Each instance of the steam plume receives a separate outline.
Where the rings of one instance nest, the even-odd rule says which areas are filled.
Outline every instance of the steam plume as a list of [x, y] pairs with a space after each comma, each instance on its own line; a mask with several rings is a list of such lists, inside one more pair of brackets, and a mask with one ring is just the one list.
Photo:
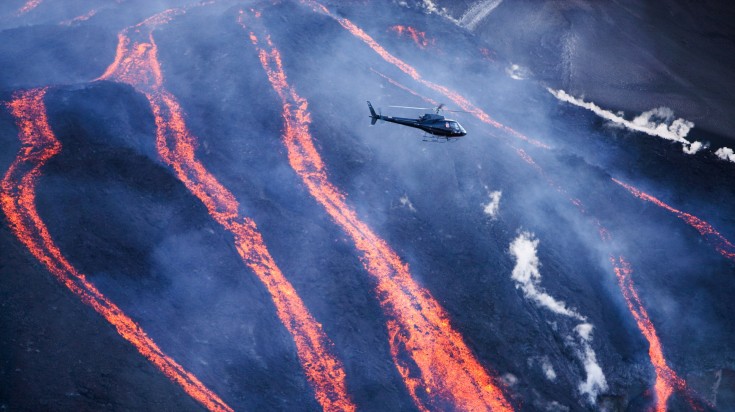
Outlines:
[[[576, 353], [583, 365], [586, 376], [585, 380], [579, 384], [578, 388], [581, 393], [587, 396], [590, 403], [594, 403], [597, 396], [600, 392], [607, 390], [607, 383], [603, 372], [597, 361], [595, 353], [591, 346], [593, 325], [587, 322], [586, 318], [574, 310], [568, 308], [564, 302], [556, 300], [542, 289], [540, 285], [541, 276], [539, 268], [540, 264], [537, 254], [537, 247], [539, 242], [530, 232], [523, 232], [510, 244], [510, 251], [516, 260], [515, 266], [512, 273], [512, 278], [523, 291], [526, 298], [533, 300], [536, 304], [557, 314], [581, 321], [574, 329], [578, 339], [570, 338], [566, 339], [572, 344], [577, 346]], [[545, 366], [548, 362], [542, 366], [547, 377], [552, 380], [556, 377], [555, 372]]]
[[494, 191], [490, 193], [490, 200], [484, 207], [484, 213], [488, 215], [493, 219], [497, 218], [499, 212], [499, 208], [502, 192], [500, 191]]
[[471, 31], [475, 29], [479, 23], [483, 20], [496, 8], [501, 4], [503, 0], [481, 0], [469, 7], [459, 20], [459, 24]]
[[691, 142], [686, 138], [690, 130], [694, 127], [694, 123], [681, 118], [675, 118], [672, 110], [665, 107], [656, 108], [645, 112], [631, 120], [625, 119], [622, 115], [603, 109], [594, 103], [573, 97], [564, 91], [547, 88], [550, 93], [560, 100], [590, 110], [599, 116], [628, 129], [645, 133], [649, 135], [677, 142], [683, 144], [683, 151], [688, 154], [695, 154], [704, 146], [699, 141]]
[[715, 155], [724, 160], [727, 160], [731, 162], [735, 162], [735, 153], [732, 148], [725, 147], [723, 147], [718, 149], [715, 153]]

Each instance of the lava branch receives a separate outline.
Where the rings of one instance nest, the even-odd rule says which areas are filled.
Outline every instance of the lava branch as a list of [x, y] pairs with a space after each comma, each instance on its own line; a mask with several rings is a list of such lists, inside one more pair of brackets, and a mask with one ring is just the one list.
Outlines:
[[384, 60], [393, 65], [416, 81], [428, 88], [443, 95], [454, 103], [463, 110], [472, 114], [482, 122], [504, 131], [512, 136], [535, 146], [546, 149], [550, 149], [550, 146], [537, 140], [530, 138], [515, 130], [491, 118], [485, 111], [473, 104], [467, 99], [460, 94], [446, 87], [423, 78], [415, 68], [390, 53], [363, 30], [347, 19], [336, 15], [323, 5], [314, 0], [299, 0], [303, 4], [309, 6], [315, 11], [325, 14], [333, 19], [354, 36], [361, 40], [380, 56]]
[[730, 260], [735, 261], [735, 246], [708, 223], [691, 214], [679, 210], [672, 207], [658, 199], [628, 184], [624, 183], [612, 177], [613, 181], [627, 190], [637, 198], [650, 202], [674, 214], [698, 231], [715, 249], [720, 254]]
[[48, 122], [44, 100], [46, 88], [16, 93], [7, 105], [19, 128], [19, 137], [23, 145], [16, 158], [5, 175], [1, 183], [0, 202], [14, 234], [40, 263], [84, 303], [90, 306], [116, 328], [117, 332], [133, 346], [168, 378], [182, 387], [184, 391], [211, 411], [230, 411], [233, 410], [189, 372], [164, 353], [142, 328], [106, 297], [90, 282], [68, 262], [54, 242], [47, 227], [38, 214], [35, 203], [37, 179], [41, 176], [41, 170], [45, 163], [61, 151], [61, 144], [53, 133]]
[[301, 178], [310, 193], [325, 209], [334, 222], [349, 235], [360, 252], [363, 265], [376, 282], [376, 294], [387, 319], [390, 350], [395, 364], [416, 405], [423, 411], [449, 404], [456, 410], [480, 410], [511, 411], [511, 406], [504, 394], [498, 379], [489, 375], [466, 344], [461, 336], [450, 324], [449, 316], [432, 295], [413, 280], [408, 267], [386, 243], [358, 218], [354, 210], [347, 205], [345, 195], [329, 182], [325, 166], [315, 146], [309, 129], [310, 115], [307, 102], [288, 83], [279, 52], [270, 39], [260, 22], [254, 21], [251, 27], [245, 23], [245, 14], [241, 12], [239, 22], [249, 34], [249, 39], [254, 45], [267, 77], [282, 103], [284, 126], [283, 140], [287, 149], [289, 163]]
[[643, 335], [649, 343], [649, 356], [654, 367], [656, 375], [654, 388], [656, 395], [656, 412], [665, 412], [667, 408], [667, 401], [675, 389], [683, 393], [692, 408], [696, 410], [701, 410], [691, 398], [690, 391], [685, 380], [679, 377], [668, 365], [664, 357], [662, 347], [654, 326], [635, 288], [632, 278], [632, 270], [630, 264], [621, 256], [616, 259], [611, 255], [610, 260], [627, 305]]
[[101, 78], [114, 80], [131, 85], [144, 94], [149, 100], [156, 124], [156, 144], [159, 155], [175, 172], [177, 176], [185, 185], [206, 207], [212, 218], [233, 235], [236, 249], [242, 260], [264, 284], [271, 297], [280, 320], [293, 337], [300, 363], [320, 405], [327, 411], [354, 411], [355, 406], [347, 392], [346, 377], [341, 361], [333, 354], [333, 344], [305, 305], [294, 288], [283, 274], [270, 254], [254, 221], [239, 214], [240, 205], [234, 195], [219, 182], [196, 157], [196, 137], [188, 130], [182, 109], [174, 96], [164, 88], [162, 71], [157, 58], [157, 47], [152, 34], [153, 28], [168, 21], [174, 13], [169, 11], [153, 17], [145, 23], [132, 28], [132, 33], [140, 38], [133, 41], [129, 29], [120, 33], [116, 58]]

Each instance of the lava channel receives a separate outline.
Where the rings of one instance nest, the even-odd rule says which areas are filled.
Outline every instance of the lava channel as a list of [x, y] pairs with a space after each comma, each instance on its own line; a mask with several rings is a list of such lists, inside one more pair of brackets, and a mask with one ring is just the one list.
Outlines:
[[211, 411], [231, 411], [232, 409], [190, 373], [163, 352], [152, 339], [148, 337], [141, 327], [105, 296], [68, 262], [54, 242], [45, 224], [40, 217], [35, 205], [37, 179], [41, 176], [41, 170], [45, 163], [61, 151], [61, 144], [52, 131], [48, 122], [44, 100], [46, 88], [16, 93], [7, 106], [16, 120], [22, 147], [3, 179], [1, 184], [0, 201], [13, 233], [48, 270], [83, 302], [91, 307], [113, 325], [121, 336], [130, 343], [146, 358], [171, 380], [181, 386], [184, 391]]
[[675, 389], [685, 394], [690, 405], [695, 410], [700, 410], [692, 400], [685, 380], [681, 378], [669, 367], [663, 354], [662, 346], [655, 329], [641, 300], [634, 286], [631, 265], [621, 256], [617, 258], [611, 257], [610, 260], [627, 305], [639, 328], [649, 344], [649, 356], [654, 367], [656, 375], [654, 387], [656, 398], [656, 412], [666, 412], [669, 398]]
[[466, 344], [461, 336], [450, 324], [449, 316], [432, 295], [413, 280], [408, 267], [386, 243], [358, 218], [354, 210], [347, 205], [345, 195], [329, 182], [325, 166], [315, 146], [309, 129], [310, 115], [307, 102], [289, 85], [283, 68], [280, 54], [259, 22], [253, 22], [252, 28], [245, 24], [245, 15], [241, 12], [240, 23], [246, 31], [251, 29], [249, 38], [256, 48], [260, 61], [273, 88], [280, 98], [283, 108], [284, 129], [283, 140], [287, 150], [290, 165], [301, 178], [310, 193], [325, 209], [337, 225], [349, 235], [360, 252], [363, 265], [376, 282], [376, 294], [386, 318], [392, 358], [416, 405], [422, 410], [439, 409], [449, 404], [456, 410], [480, 411], [484, 410], [511, 411], [512, 407], [506, 398], [498, 379], [489, 375]]
[[150, 19], [144, 24], [127, 29], [120, 33], [116, 58], [100, 79], [108, 79], [129, 84], [145, 95], [150, 102], [156, 125], [156, 144], [159, 155], [175, 172], [177, 176], [185, 185], [206, 207], [212, 218], [233, 235], [236, 249], [245, 264], [250, 268], [266, 287], [274, 303], [278, 317], [293, 337], [300, 363], [320, 405], [327, 411], [350, 411], [356, 409], [346, 389], [346, 378], [342, 363], [332, 352], [333, 344], [309, 311], [294, 288], [285, 277], [270, 254], [254, 221], [239, 214], [240, 205], [234, 195], [219, 182], [196, 157], [196, 137], [188, 130], [182, 109], [174, 96], [164, 88], [162, 71], [157, 58], [157, 47], [151, 31], [158, 25], [168, 22], [177, 11], [167, 11]]
[[362, 41], [378, 54], [382, 59], [398, 68], [416, 81], [430, 89], [443, 95], [453, 102], [463, 110], [472, 114], [482, 122], [504, 131], [509, 134], [532, 145], [546, 149], [550, 149], [550, 146], [537, 140], [530, 138], [515, 130], [495, 120], [480, 108], [476, 106], [460, 94], [442, 85], [424, 79], [416, 69], [402, 60], [391, 54], [363, 30], [347, 19], [336, 15], [323, 5], [314, 0], [299, 0], [303, 4], [309, 6], [315, 11], [320, 12], [330, 17], [339, 23], [343, 28]]
[[708, 243], [714, 247], [716, 251], [729, 260], [735, 261], [735, 246], [708, 223], [691, 214], [679, 210], [672, 207], [658, 199], [630, 185], [613, 178], [613, 181], [627, 190], [637, 198], [650, 202], [674, 214], [698, 231], [705, 239]]

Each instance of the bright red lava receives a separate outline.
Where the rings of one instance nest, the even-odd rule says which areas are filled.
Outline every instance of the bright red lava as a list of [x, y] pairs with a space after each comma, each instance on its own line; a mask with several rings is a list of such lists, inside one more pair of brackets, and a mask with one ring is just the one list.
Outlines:
[[735, 246], [708, 223], [691, 214], [679, 210], [672, 207], [658, 199], [632, 186], [622, 182], [612, 177], [614, 182], [623, 187], [636, 197], [643, 200], [650, 202], [674, 214], [681, 219], [694, 228], [723, 256], [735, 262]]
[[300, 0], [301, 3], [311, 7], [314, 11], [322, 13], [332, 18], [353, 35], [362, 41], [378, 54], [382, 58], [387, 62], [390, 63], [418, 82], [432, 90], [441, 94], [452, 101], [463, 110], [472, 114], [481, 121], [496, 128], [500, 129], [511, 135], [532, 145], [546, 149], [551, 147], [544, 143], [528, 137], [518, 132], [513, 129], [498, 122], [492, 118], [485, 112], [458, 93], [446, 87], [424, 79], [417, 70], [402, 60], [391, 54], [363, 30], [347, 19], [336, 15], [327, 8], [315, 0]]
[[448, 315], [428, 291], [417, 284], [412, 278], [408, 267], [390, 247], [364, 223], [360, 221], [353, 209], [347, 205], [345, 195], [329, 182], [325, 165], [314, 145], [309, 126], [311, 120], [307, 102], [288, 84], [280, 54], [259, 21], [253, 21], [252, 27], [244, 23], [245, 15], [241, 13], [240, 22], [249, 33], [249, 39], [255, 45], [262, 65], [272, 86], [280, 98], [283, 108], [284, 130], [283, 138], [286, 146], [290, 165], [302, 179], [309, 192], [325, 209], [332, 218], [352, 239], [356, 247], [362, 254], [363, 265], [376, 282], [376, 294], [387, 319], [387, 327], [390, 338], [389, 342], [393, 359], [416, 405], [422, 410], [436, 409], [451, 403], [453, 410], [478, 410], [511, 411], [512, 407], [505, 396], [498, 379], [489, 375], [465, 343], [462, 337], [451, 325]]
[[170, 379], [182, 387], [185, 392], [212, 411], [232, 411], [216, 394], [203, 385], [199, 380], [163, 352], [141, 327], [105, 296], [67, 261], [53, 241], [49, 231], [37, 212], [35, 204], [35, 191], [38, 178], [45, 163], [61, 151], [61, 145], [49, 126], [44, 100], [46, 89], [35, 89], [28, 91], [16, 93], [7, 107], [15, 118], [19, 131], [19, 137], [23, 145], [19, 153], [2, 180], [0, 198], [2, 208], [10, 223], [11, 230], [28, 249], [51, 273], [83, 302], [91, 307], [113, 325], [121, 336], [135, 346], [137, 350]]
[[407, 36], [412, 39], [415, 44], [420, 48], [423, 49], [436, 42], [432, 39], [428, 38], [425, 32], [420, 31], [410, 26], [394, 25], [388, 29], [398, 34], [398, 36]]
[[[211, 216], [233, 235], [236, 249], [243, 261], [265, 285], [272, 298], [279, 318], [293, 337], [300, 363], [320, 405], [327, 411], [350, 411], [356, 409], [347, 392], [345, 373], [342, 364], [332, 352], [333, 345], [291, 284], [285, 277], [270, 254], [254, 221], [239, 214], [240, 205], [234, 195], [219, 182], [196, 157], [196, 138], [187, 128], [184, 113], [175, 97], [164, 88], [162, 71], [157, 58], [157, 46], [153, 38], [152, 31], [156, 26], [167, 22], [176, 15], [184, 12], [179, 9], [172, 9], [155, 16], [136, 26], [120, 33], [116, 58], [101, 78], [128, 83], [146, 95], [152, 108], [156, 125], [156, 145], [160, 156], [175, 172], [177, 176], [193, 194], [203, 202]], [[135, 36], [135, 42], [129, 36]]]

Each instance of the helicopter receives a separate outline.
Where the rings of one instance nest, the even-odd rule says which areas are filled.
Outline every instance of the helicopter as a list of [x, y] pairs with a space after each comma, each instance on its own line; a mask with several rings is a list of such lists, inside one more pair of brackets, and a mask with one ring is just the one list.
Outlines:
[[367, 101], [368, 107], [370, 111], [371, 125], [373, 125], [379, 120], [390, 122], [423, 130], [425, 133], [422, 140], [429, 142], [446, 142], [455, 141], [459, 138], [467, 134], [466, 130], [455, 120], [445, 118], [442, 114], [438, 114], [442, 111], [461, 112], [463, 111], [446, 110], [443, 103], [436, 107], [432, 108], [426, 108], [402, 106], [389, 106], [392, 107], [422, 110], [434, 110], [434, 113], [427, 113], [421, 116], [417, 119], [386, 116], [377, 113], [370, 102], [371, 101]]

